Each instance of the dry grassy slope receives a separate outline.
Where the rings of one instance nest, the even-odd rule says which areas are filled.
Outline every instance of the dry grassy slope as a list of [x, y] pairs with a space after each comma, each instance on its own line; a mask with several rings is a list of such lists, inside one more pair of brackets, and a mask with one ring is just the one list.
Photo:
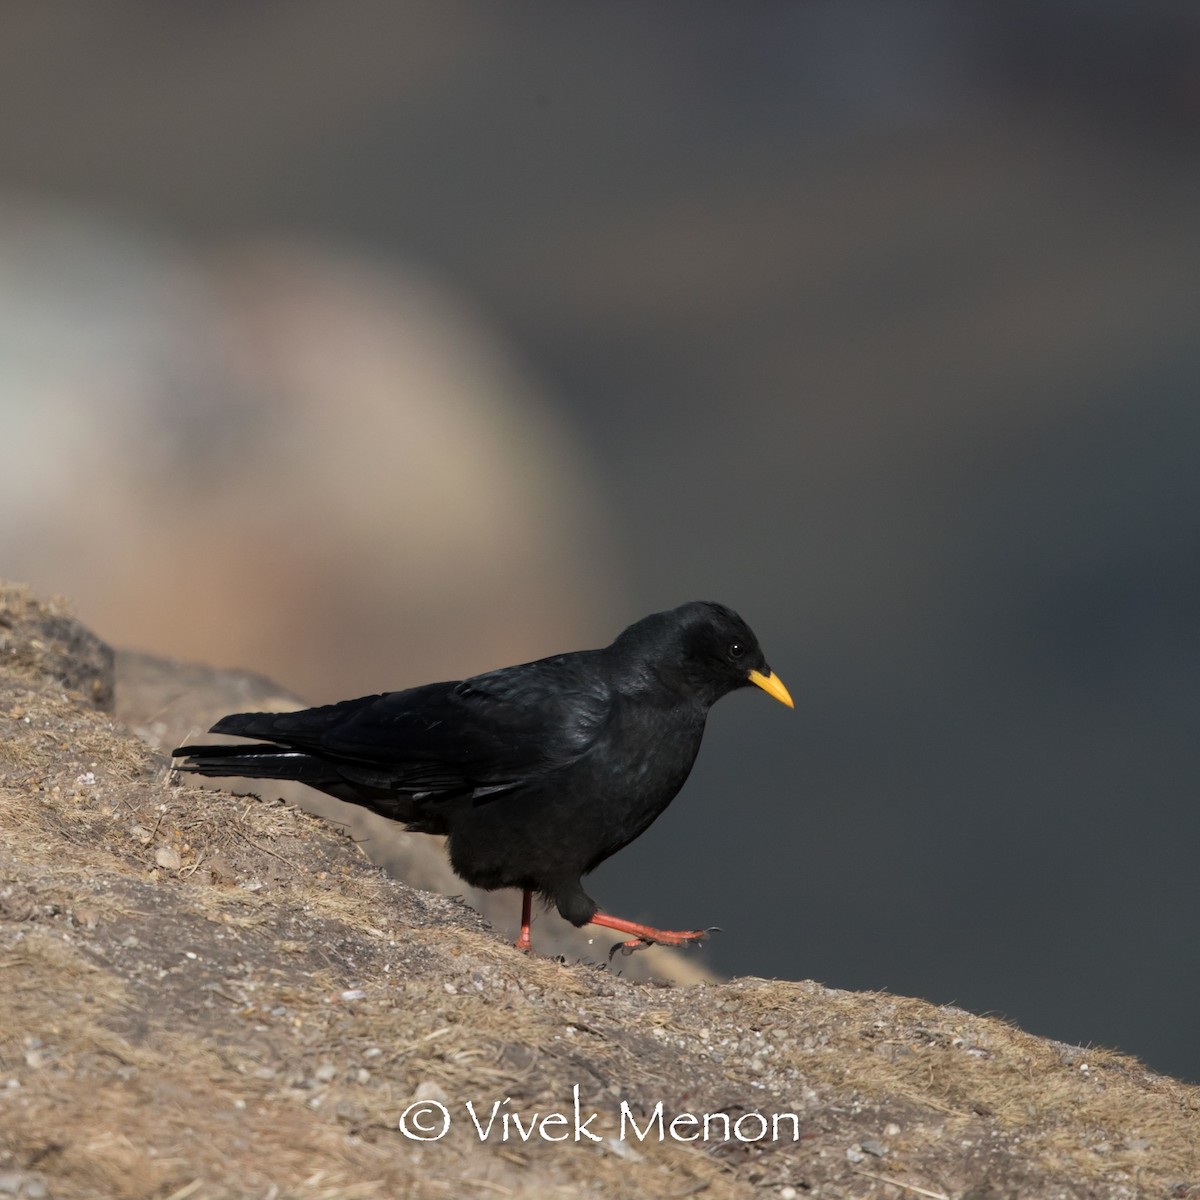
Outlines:
[[[163, 760], [92, 704], [105, 698], [103, 653], [83, 672], [72, 647], [97, 647], [24, 592], [0, 594], [0, 1194], [83, 1198], [584, 1196], [795, 1196], [1112, 1197], [1200, 1195], [1200, 1093], [1121, 1056], [1049, 1043], [994, 1020], [895, 996], [835, 992], [814, 984], [742, 979], [727, 984], [660, 987], [623, 979], [603, 968], [519, 956], [467, 907], [386, 879], [335, 827], [289, 807], [168, 784]], [[567, 1108], [576, 1083], [594, 1128], [613, 1135], [622, 1098], [637, 1112], [780, 1111], [797, 1112], [801, 1140], [743, 1144], [479, 1142], [461, 1105], [509, 1098], [520, 1114]], [[444, 1099], [456, 1123], [444, 1140], [419, 1145], [397, 1132], [399, 1115], [417, 1095]]]

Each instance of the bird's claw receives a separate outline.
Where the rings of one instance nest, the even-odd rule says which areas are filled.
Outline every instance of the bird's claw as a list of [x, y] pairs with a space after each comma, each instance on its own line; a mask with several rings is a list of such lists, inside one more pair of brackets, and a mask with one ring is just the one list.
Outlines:
[[632, 956], [638, 950], [651, 947], [656, 943], [640, 939], [634, 939], [621, 944], [620, 949], [623, 957], [627, 957]]
[[657, 938], [647, 935], [640, 935], [623, 942], [614, 944], [609, 953], [610, 963], [618, 951], [624, 956], [629, 956], [639, 950], [655, 945], [681, 946], [699, 943], [707, 940], [709, 935], [714, 932], [724, 932], [720, 927], [715, 926], [685, 934], [676, 934], [670, 937]]
[[636, 938], [623, 942], [615, 943], [610, 950], [608, 957], [610, 963], [618, 951], [624, 956], [630, 956], [637, 950], [651, 946], [655, 944], [652, 940], [644, 938]]

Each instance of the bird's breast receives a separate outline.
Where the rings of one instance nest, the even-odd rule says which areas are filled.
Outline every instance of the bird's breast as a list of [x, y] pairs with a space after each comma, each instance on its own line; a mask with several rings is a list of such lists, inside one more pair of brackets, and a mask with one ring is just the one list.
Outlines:
[[576, 777], [570, 791], [577, 800], [583, 801], [588, 811], [577, 815], [587, 824], [602, 828], [622, 845], [642, 831], [667, 807], [688, 777], [699, 750], [704, 730], [703, 713], [696, 719], [668, 718], [656, 710], [631, 709], [621, 712], [577, 767]]

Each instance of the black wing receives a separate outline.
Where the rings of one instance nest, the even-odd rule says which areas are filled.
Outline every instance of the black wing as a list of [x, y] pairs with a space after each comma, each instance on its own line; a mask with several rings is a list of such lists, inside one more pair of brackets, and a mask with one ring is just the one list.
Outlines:
[[610, 693], [591, 651], [545, 659], [454, 682], [439, 683], [291, 713], [234, 714], [219, 721], [211, 732], [258, 738], [294, 749], [335, 765], [345, 777], [370, 785], [411, 793], [502, 789], [574, 762], [593, 744], [611, 711]]

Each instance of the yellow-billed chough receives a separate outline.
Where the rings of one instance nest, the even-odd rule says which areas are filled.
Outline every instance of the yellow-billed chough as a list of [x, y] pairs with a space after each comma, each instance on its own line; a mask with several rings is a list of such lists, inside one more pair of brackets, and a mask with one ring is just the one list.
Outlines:
[[701, 939], [706, 931], [665, 931], [606, 915], [582, 889], [581, 878], [645, 831], [674, 798], [692, 769], [711, 705], [731, 691], [753, 683], [790, 708], [793, 701], [766, 663], [754, 634], [735, 612], [715, 602], [692, 602], [634, 623], [607, 648], [564, 654], [475, 676], [288, 713], [243, 713], [224, 717], [210, 732], [259, 739], [259, 744], [193, 745], [175, 749], [182, 770], [215, 777], [235, 776], [298, 781], [401, 822], [410, 830], [447, 836], [451, 865], [464, 880], [483, 889], [523, 888], [522, 927], [518, 947], [529, 950], [532, 894], [539, 893], [576, 927], [591, 923], [632, 935], [622, 948], [658, 943], [677, 945]]

